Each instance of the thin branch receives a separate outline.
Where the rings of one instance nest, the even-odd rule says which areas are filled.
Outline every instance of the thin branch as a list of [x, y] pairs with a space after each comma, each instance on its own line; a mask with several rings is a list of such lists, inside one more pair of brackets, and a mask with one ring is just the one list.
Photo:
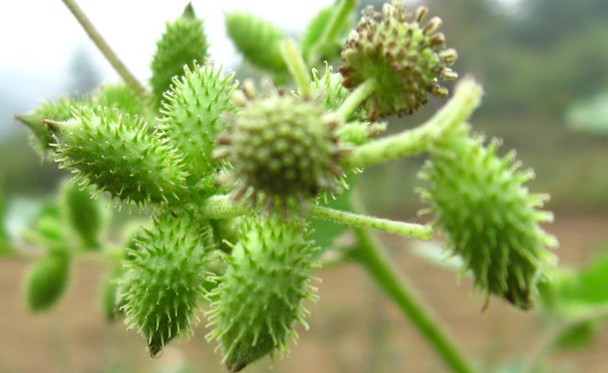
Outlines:
[[144, 87], [127, 68], [107, 43], [78, 5], [75, 0], [62, 0], [67, 7], [77, 20], [91, 39], [115, 70], [122, 78], [144, 102], [147, 102], [148, 93]]

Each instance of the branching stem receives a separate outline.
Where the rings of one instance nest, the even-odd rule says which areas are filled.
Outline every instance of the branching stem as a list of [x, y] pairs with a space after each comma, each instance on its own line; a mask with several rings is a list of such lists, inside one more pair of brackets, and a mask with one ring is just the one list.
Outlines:
[[[456, 88], [455, 93], [451, 100], [429, 120], [417, 128], [367, 143], [357, 148], [343, 159], [342, 164], [346, 169], [360, 168], [428, 150], [433, 144], [439, 142], [470, 117], [472, 113], [478, 106], [481, 100], [482, 92], [481, 86], [476, 83], [471, 79], [464, 79]], [[345, 106], [346, 100], [340, 109]], [[356, 94], [356, 89], [351, 96]]]
[[67, 7], [77, 20], [91, 39], [115, 70], [122, 78], [144, 102], [147, 102], [147, 91], [144, 87], [127, 68], [107, 43], [78, 5], [75, 0], [62, 0]]
[[364, 101], [372, 94], [373, 94], [377, 86], [375, 79], [371, 78], [365, 81], [361, 84], [352, 92], [350, 94], [337, 110], [336, 114], [340, 116], [343, 121], [347, 121], [350, 116], [361, 104]]
[[401, 277], [379, 242], [364, 228], [358, 227], [354, 229], [358, 245], [352, 254], [353, 258], [359, 262], [369, 273], [376, 282], [395, 303], [416, 327], [452, 371], [459, 373], [471, 373], [475, 372], [472, 365], [465, 356], [442, 328], [441, 324], [432, 316], [432, 312], [418, 299], [408, 283]]

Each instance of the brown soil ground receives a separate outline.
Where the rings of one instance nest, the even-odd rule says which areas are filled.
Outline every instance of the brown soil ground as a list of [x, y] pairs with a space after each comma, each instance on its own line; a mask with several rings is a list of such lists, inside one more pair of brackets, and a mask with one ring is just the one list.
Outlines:
[[[108, 325], [98, 307], [99, 288], [106, 269], [92, 264], [78, 263], [72, 271], [72, 281], [68, 292], [57, 307], [47, 313], [31, 314], [26, 310], [22, 297], [22, 280], [28, 264], [22, 260], [0, 260], [0, 372], [131, 372], [174, 371], [166, 369], [187, 360], [192, 372], [226, 372], [220, 364], [220, 354], [213, 352], [215, 346], [206, 342], [204, 325], [199, 326], [193, 339], [186, 343], [174, 343], [157, 359], [149, 359], [142, 339], [134, 330], [127, 331], [121, 321]], [[353, 264], [318, 272], [323, 282], [318, 284], [320, 300], [308, 307], [313, 314], [309, 319], [311, 330], [301, 332], [299, 341], [288, 358], [279, 359], [273, 368], [268, 358], [245, 369], [251, 373], [272, 371], [277, 373], [286, 372], [360, 373], [367, 372], [448, 372], [415, 329], [379, 291], [364, 272]], [[484, 300], [472, 292], [470, 279], [464, 278], [457, 282], [454, 272], [434, 267], [408, 251], [409, 241], [390, 237], [384, 237], [398, 266], [439, 318], [446, 323], [450, 332], [466, 353], [486, 362], [484, 371], [491, 371], [513, 356], [524, 356], [531, 351], [541, 334], [541, 322], [534, 312], [522, 313], [494, 298], [486, 312], [481, 312]], [[608, 243], [608, 216], [557, 214], [556, 222], [547, 229], [559, 237], [561, 244], [557, 252], [563, 265], [578, 265], [590, 258], [600, 243]], [[604, 328], [586, 349], [554, 352], [550, 357], [554, 372], [608, 372], [608, 328]]]

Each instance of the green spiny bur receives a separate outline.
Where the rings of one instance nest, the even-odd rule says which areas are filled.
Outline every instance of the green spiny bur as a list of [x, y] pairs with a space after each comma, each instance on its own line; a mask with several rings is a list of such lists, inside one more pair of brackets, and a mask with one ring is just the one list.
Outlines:
[[130, 328], [135, 328], [146, 338], [151, 356], [156, 356], [167, 343], [179, 335], [188, 336], [192, 334], [192, 328], [199, 320], [196, 313], [205, 297], [205, 284], [208, 275], [206, 269], [208, 247], [204, 246], [209, 240], [210, 231], [197, 224], [193, 224], [188, 217], [182, 214], [175, 216], [169, 213], [157, 219], [152, 229], [140, 234], [136, 240], [135, 249], [129, 249], [130, 260], [125, 263], [125, 273], [120, 287], [125, 303], [122, 308], [126, 316], [126, 322]]
[[47, 124], [57, 140], [55, 156], [56, 160], [61, 163], [61, 167], [73, 169], [78, 183], [96, 185], [99, 191], [107, 191], [116, 199], [141, 205], [146, 202], [159, 203], [176, 198], [182, 190], [184, 181], [187, 174], [183, 169], [180, 154], [157, 132], [151, 132], [145, 122], [141, 119], [122, 114], [116, 110], [105, 109], [93, 110], [87, 109], [74, 112], [74, 119], [64, 122], [47, 121]]
[[105, 218], [103, 208], [98, 200], [93, 200], [89, 188], [82, 189], [75, 184], [70, 182], [65, 182], [62, 187], [63, 207], [64, 216], [72, 230], [78, 237], [85, 248], [99, 248], [100, 244], [100, 235], [105, 223]]
[[434, 150], [432, 159], [424, 168], [421, 177], [432, 184], [428, 189], [422, 192], [423, 198], [431, 202], [436, 216], [436, 224], [448, 233], [448, 243], [454, 253], [463, 258], [466, 269], [473, 273], [475, 283], [481, 291], [501, 296], [524, 311], [532, 307], [531, 297], [539, 280], [547, 279], [549, 267], [554, 265], [554, 256], [545, 248], [557, 245], [555, 239], [542, 230], [538, 223], [551, 221], [551, 213], [537, 210], [547, 197], [543, 195], [531, 195], [523, 184], [533, 177], [531, 172], [519, 170], [520, 164], [514, 160], [514, 152], [502, 158], [497, 156], [498, 142], [494, 140], [484, 147], [482, 138], [469, 136], [465, 133], [457, 133]]
[[70, 256], [66, 250], [56, 249], [49, 251], [47, 255], [36, 260], [33, 264], [26, 278], [26, 300], [31, 311], [39, 311], [47, 309], [54, 305], [59, 299], [65, 290], [68, 281]]
[[438, 84], [438, 78], [449, 80], [456, 79], [458, 75], [449, 68], [455, 61], [457, 57], [456, 51], [452, 49], [445, 49], [445, 36], [437, 30], [441, 24], [441, 20], [435, 16], [425, 26], [421, 25], [428, 12], [425, 7], [420, 7], [414, 14], [410, 14], [399, 0], [394, 0], [389, 4], [384, 4], [381, 11], [376, 11], [370, 6], [364, 10], [362, 18], [345, 43], [341, 56], [345, 64], [339, 68], [344, 77], [344, 86], [352, 90], [370, 78], [375, 79], [377, 87], [373, 95], [366, 100], [366, 106], [370, 119], [397, 114], [411, 114], [428, 102], [427, 93], [432, 93], [439, 97], [446, 97], [448, 90]]
[[239, 180], [233, 195], [238, 199], [245, 198], [255, 204], [263, 201], [266, 210], [278, 208], [284, 211], [298, 204], [300, 205], [324, 190], [337, 191], [337, 177], [342, 174], [338, 160], [340, 152], [338, 141], [332, 131], [342, 123], [337, 117], [327, 114], [320, 105], [313, 101], [308, 101], [277, 91], [271, 86], [264, 87], [266, 91], [262, 97], [257, 97], [252, 85], [246, 84], [242, 92], [235, 96], [235, 102], [242, 108], [235, 116], [228, 133], [221, 136], [220, 143], [224, 146], [217, 151], [216, 156], [229, 158], [234, 168], [234, 174]]
[[214, 299], [210, 316], [214, 328], [207, 338], [219, 340], [224, 352], [224, 361], [230, 371], [237, 372], [252, 362], [268, 354], [273, 354], [277, 350], [282, 356], [287, 350], [287, 338], [297, 339], [293, 323], [298, 322], [307, 327], [303, 319], [308, 313], [301, 304], [304, 299], [315, 300], [314, 289], [309, 283], [311, 279], [311, 270], [316, 267], [313, 257], [317, 250], [310, 241], [306, 241], [305, 224], [301, 221], [284, 221], [274, 217], [266, 219], [257, 217], [245, 222], [240, 232], [239, 239], [229, 259], [229, 267], [221, 279], [220, 286], [214, 290], [210, 296]]
[[169, 89], [174, 77], [182, 75], [184, 71], [184, 66], [192, 66], [194, 60], [202, 61], [207, 57], [208, 47], [208, 43], [207, 38], [204, 32], [203, 21], [195, 16], [191, 4], [188, 4], [183, 14], [174, 21], [167, 24], [166, 29], [161, 38], [157, 43], [157, 49], [154, 55], [151, 66], [152, 74], [150, 82], [156, 106], [160, 108], [165, 92]]
[[226, 14], [226, 23], [227, 33], [234, 43], [237, 49], [242, 53], [246, 60], [255, 66], [276, 74], [283, 75], [287, 74], [288, 70], [280, 51], [280, 47], [281, 41], [285, 38], [282, 32], [271, 23], [252, 14], [241, 12], [232, 12]]
[[221, 69], [210, 65], [199, 66], [195, 64], [193, 70], [186, 67], [182, 77], [174, 79], [172, 88], [165, 96], [162, 112], [164, 117], [160, 127], [164, 136], [171, 139], [184, 156], [184, 164], [190, 174], [190, 178], [193, 183], [215, 172], [217, 162], [212, 156], [217, 134], [225, 129], [224, 113], [234, 111], [234, 106], [231, 102], [232, 93], [236, 87], [233, 73], [222, 77]]

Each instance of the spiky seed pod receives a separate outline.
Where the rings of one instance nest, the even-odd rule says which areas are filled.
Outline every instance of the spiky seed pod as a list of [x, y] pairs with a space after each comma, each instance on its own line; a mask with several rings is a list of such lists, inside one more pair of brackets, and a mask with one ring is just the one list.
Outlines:
[[463, 258], [466, 270], [471, 270], [476, 285], [483, 293], [499, 295], [518, 307], [525, 310], [532, 308], [531, 294], [535, 291], [537, 282], [546, 278], [555, 261], [554, 257], [546, 248], [557, 245], [556, 239], [543, 231], [539, 223], [551, 221], [552, 217], [550, 213], [538, 210], [546, 199], [545, 195], [530, 194], [523, 184], [533, 177], [532, 171], [519, 171], [520, 163], [516, 162], [513, 151], [502, 158], [497, 156], [499, 141], [493, 141], [484, 147], [482, 137], [471, 137], [465, 133], [452, 136], [439, 148], [434, 151], [432, 159], [421, 172], [421, 177], [432, 184], [421, 195], [432, 204], [432, 209], [436, 214], [436, 224], [448, 234], [448, 243], [454, 253]]
[[232, 94], [237, 85], [234, 79], [234, 73], [222, 77], [221, 69], [209, 64], [201, 67], [195, 64], [193, 70], [186, 66], [183, 77], [174, 79], [172, 88], [165, 96], [162, 112], [164, 116], [162, 123], [159, 127], [163, 131], [163, 136], [171, 139], [184, 156], [184, 163], [190, 174], [190, 178], [193, 183], [214, 172], [217, 161], [212, 157], [217, 135], [227, 127], [223, 115], [234, 110], [234, 106], [231, 101]]
[[247, 12], [230, 12], [225, 15], [226, 29], [228, 35], [234, 43], [237, 49], [242, 53], [246, 60], [255, 66], [277, 75], [286, 75], [288, 72], [287, 66], [281, 54], [280, 45], [284, 37], [283, 32], [270, 22]]
[[152, 230], [147, 230], [136, 238], [136, 249], [129, 249], [130, 260], [125, 263], [125, 271], [120, 287], [124, 304], [122, 308], [126, 316], [125, 321], [130, 328], [135, 328], [146, 338], [151, 356], [156, 356], [167, 343], [179, 335], [188, 336], [192, 334], [192, 328], [199, 320], [196, 312], [205, 297], [205, 282], [208, 276], [206, 269], [206, 255], [210, 248], [202, 246], [208, 241], [209, 230], [200, 230], [200, 225], [194, 224], [185, 216], [168, 214], [157, 219]]
[[141, 205], [147, 202], [158, 203], [177, 198], [177, 194], [182, 191], [185, 178], [187, 174], [183, 169], [180, 154], [161, 137], [158, 132], [150, 132], [146, 123], [142, 119], [121, 114], [118, 110], [102, 109], [96, 110], [86, 109], [74, 112], [74, 118], [64, 122], [46, 121], [56, 140], [55, 159], [61, 163], [61, 168], [71, 168], [75, 174], [77, 182], [82, 185], [95, 184], [99, 192], [107, 191], [116, 199]]
[[152, 72], [152, 76], [150, 82], [155, 103], [160, 108], [164, 93], [169, 89], [172, 82], [173, 77], [182, 75], [184, 71], [184, 65], [192, 66], [193, 60], [204, 61], [207, 56], [208, 46], [207, 38], [204, 32], [203, 21], [195, 16], [192, 5], [188, 4], [182, 15], [172, 22], [166, 24], [166, 29], [161, 38], [157, 43], [157, 48], [152, 60], [151, 68]]
[[337, 191], [337, 179], [342, 173], [339, 163], [340, 148], [333, 130], [341, 124], [337, 117], [326, 113], [320, 105], [313, 101], [308, 101], [278, 92], [272, 87], [265, 87], [266, 91], [264, 97], [256, 97], [252, 84], [245, 84], [243, 91], [236, 91], [235, 102], [243, 108], [235, 116], [228, 133], [220, 135], [220, 142], [223, 146], [215, 153], [218, 158], [228, 158], [234, 168], [234, 173], [239, 180], [234, 193], [236, 199], [246, 198], [255, 204], [263, 201], [266, 210], [273, 210], [276, 206], [283, 212], [315, 196], [323, 190]]
[[394, 0], [389, 4], [385, 4], [380, 12], [376, 11], [370, 6], [364, 10], [360, 21], [354, 30], [350, 33], [342, 52], [343, 65], [340, 70], [344, 77], [344, 86], [353, 89], [371, 77], [376, 80], [377, 88], [366, 101], [366, 106], [370, 119], [396, 114], [403, 115], [412, 113], [428, 102], [427, 92], [444, 98], [448, 93], [448, 89], [439, 85], [438, 78], [452, 80], [457, 78], [457, 74], [449, 68], [455, 61], [457, 57], [456, 51], [452, 49], [445, 49], [445, 36], [437, 31], [442, 21], [437, 17], [432, 18], [425, 26], [421, 24], [426, 16], [428, 10], [421, 6], [414, 14], [410, 14], [399, 0]]
[[125, 83], [118, 83], [116, 84], [103, 84], [95, 93], [93, 99], [94, 102], [97, 106], [120, 109], [124, 113], [133, 116], [141, 116], [145, 113], [144, 104], [134, 91]]
[[224, 361], [231, 372], [238, 372], [252, 362], [268, 354], [273, 354], [277, 350], [282, 356], [287, 350], [287, 338], [296, 339], [297, 335], [293, 324], [297, 322], [307, 327], [304, 318], [308, 313], [302, 305], [304, 299], [315, 300], [314, 289], [309, 283], [311, 279], [311, 270], [317, 266], [313, 258], [317, 249], [307, 238], [303, 221], [284, 221], [274, 217], [267, 219], [259, 217], [247, 221], [241, 229], [238, 242], [234, 247], [229, 262], [229, 266], [219, 285], [210, 295], [213, 300], [210, 316], [211, 324], [214, 328], [207, 338], [219, 340], [224, 354]]
[[62, 186], [62, 201], [63, 213], [71, 229], [80, 240], [85, 249], [96, 249], [100, 247], [99, 239], [107, 217], [100, 201], [92, 199], [91, 192], [89, 188], [82, 189], [72, 182], [65, 181]]
[[56, 303], [64, 292], [68, 282], [70, 257], [69, 253], [63, 249], [52, 250], [45, 256], [36, 260], [32, 266], [26, 278], [26, 300], [31, 311], [38, 311], [48, 309]]
[[31, 143], [34, 149], [38, 151], [42, 156], [46, 155], [48, 151], [52, 149], [51, 145], [52, 140], [44, 121], [46, 119], [57, 121], [64, 121], [72, 118], [72, 106], [78, 107], [88, 105], [89, 101], [85, 99], [74, 99], [67, 96], [63, 96], [56, 101], [44, 101], [41, 105], [31, 112], [21, 115], [17, 115], [16, 118], [28, 127], [31, 132]]

